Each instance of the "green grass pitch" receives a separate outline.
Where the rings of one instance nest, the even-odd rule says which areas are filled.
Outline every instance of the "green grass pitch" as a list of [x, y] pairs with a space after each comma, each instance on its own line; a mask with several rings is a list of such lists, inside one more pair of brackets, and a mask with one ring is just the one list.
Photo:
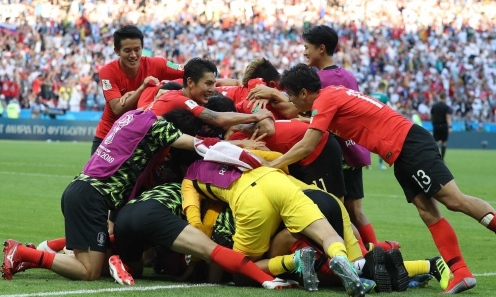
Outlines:
[[[62, 192], [75, 175], [79, 173], [89, 157], [91, 143], [12, 141], [0, 141], [0, 240], [11, 238], [24, 242], [38, 243], [46, 239], [64, 237], [63, 217], [60, 208], [60, 199]], [[111, 278], [104, 278], [93, 282], [71, 281], [46, 270], [34, 269], [15, 275], [12, 281], [0, 280], [0, 297], [11, 296], [149, 296], [246, 296], [253, 297], [261, 295], [268, 296], [346, 296], [344, 290], [337, 288], [321, 288], [318, 292], [310, 293], [301, 288], [278, 291], [270, 291], [259, 288], [247, 288], [224, 286], [192, 286], [192, 284], [171, 282], [154, 275], [149, 268], [145, 273], [145, 278], [137, 280], [135, 287], [124, 287], [113, 283]], [[401, 249], [405, 260], [426, 259], [438, 254], [428, 230], [420, 219], [414, 207], [406, 203], [399, 186], [394, 178], [393, 169], [379, 170], [377, 164], [377, 156], [373, 155], [372, 170], [364, 170], [365, 198], [363, 202], [365, 211], [376, 230], [379, 240], [395, 240], [401, 242]], [[496, 236], [472, 219], [462, 214], [450, 212], [443, 208], [443, 213], [456, 230], [465, 259], [477, 279], [477, 287], [461, 294], [467, 296], [494, 296], [496, 291]], [[457, 150], [448, 148], [446, 161], [453, 174], [462, 192], [484, 199], [496, 207], [496, 150]], [[436, 281], [432, 280], [426, 288], [409, 290], [402, 293], [391, 293], [386, 296], [438, 296], [441, 291]]]

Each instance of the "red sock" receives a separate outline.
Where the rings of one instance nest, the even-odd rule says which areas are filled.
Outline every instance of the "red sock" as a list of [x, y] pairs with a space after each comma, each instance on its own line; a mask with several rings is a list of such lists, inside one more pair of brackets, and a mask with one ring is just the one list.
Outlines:
[[375, 245], [377, 242], [376, 235], [373, 227], [369, 222], [369, 224], [359, 227], [357, 227], [357, 229], [363, 241], [363, 242], [372, 243]]
[[428, 227], [436, 245], [441, 255], [448, 265], [453, 273], [457, 270], [462, 268], [468, 270], [466, 263], [463, 258], [459, 245], [455, 231], [446, 219], [442, 218], [437, 222], [433, 224]]
[[110, 234], [112, 235], [109, 235], [109, 240], [111, 249], [113, 253], [116, 253], [117, 249], [116, 251], [115, 239], [114, 234]]
[[230, 249], [217, 245], [212, 252], [210, 256], [210, 259], [217, 264], [227, 271], [231, 273], [238, 273], [248, 277], [256, 281], [261, 284], [266, 281], [270, 281], [274, 279], [274, 277], [268, 274], [263, 271], [253, 262], [240, 253], [234, 251]]
[[386, 241], [377, 241], [376, 244], [376, 246], [379, 246], [385, 250], [383, 251], [388, 251], [392, 249], [393, 248], [391, 244]]
[[56, 254], [51, 253], [38, 250], [26, 247], [22, 245], [18, 245], [17, 252], [22, 262], [27, 262], [32, 263], [40, 267], [50, 269], [53, 263]]
[[362, 238], [359, 238], [358, 241], [359, 246], [361, 250], [363, 256], [364, 256], [369, 252], [364, 245]]
[[47, 246], [54, 251], [57, 252], [61, 251], [66, 245], [66, 238], [64, 237], [65, 238], [60, 238], [51, 240], [47, 240]]

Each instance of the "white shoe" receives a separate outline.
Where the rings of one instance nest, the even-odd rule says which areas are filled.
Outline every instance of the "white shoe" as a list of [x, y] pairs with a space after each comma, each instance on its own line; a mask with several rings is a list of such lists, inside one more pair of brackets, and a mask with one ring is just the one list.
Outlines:
[[47, 244], [47, 240], [46, 240], [42, 242], [36, 247], [37, 250], [44, 251], [49, 253], [56, 254], [57, 252], [51, 249]]
[[291, 280], [284, 280], [279, 278], [275, 278], [275, 279], [271, 281], [267, 281], [263, 282], [262, 286], [266, 289], [273, 289], [271, 290], [279, 289], [283, 289], [290, 288], [297, 285], [299, 286], [299, 284], [295, 281]]

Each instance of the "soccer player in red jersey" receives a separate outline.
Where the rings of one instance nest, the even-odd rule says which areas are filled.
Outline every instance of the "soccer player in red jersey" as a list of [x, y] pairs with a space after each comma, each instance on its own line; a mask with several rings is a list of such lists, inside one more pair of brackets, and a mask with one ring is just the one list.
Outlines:
[[245, 114], [233, 112], [214, 112], [202, 106], [208, 102], [208, 98], [215, 95], [216, 91], [215, 87], [217, 71], [217, 67], [210, 61], [199, 58], [195, 58], [187, 62], [184, 68], [183, 90], [169, 91], [162, 95], [148, 107], [155, 115], [160, 116], [174, 109], [180, 108], [188, 110], [203, 121], [210, 124], [223, 127], [244, 123], [257, 122], [266, 118], [272, 118], [273, 114], [270, 111], [263, 109], [254, 114]]
[[369, 150], [379, 155], [390, 165], [394, 165], [394, 173], [405, 194], [407, 201], [416, 206], [422, 219], [428, 228], [440, 253], [455, 276], [449, 283], [445, 293], [458, 293], [472, 288], [476, 285], [476, 281], [463, 258], [454, 229], [442, 215], [436, 200], [444, 205], [450, 210], [464, 213], [473, 218], [492, 231], [496, 233], [496, 211], [492, 206], [483, 200], [462, 193], [455, 183], [453, 175], [442, 160], [436, 143], [430, 133], [423, 128], [413, 123], [383, 103], [356, 91], [339, 86], [332, 86], [322, 89], [319, 75], [307, 65], [300, 64], [283, 73], [281, 85], [288, 92], [289, 98], [302, 111], [311, 111], [312, 115], [310, 126], [303, 139], [285, 154], [269, 163], [273, 167], [279, 168], [298, 161], [315, 149], [324, 131], [329, 130], [346, 139], [352, 139]]
[[91, 153], [93, 153], [106, 135], [113, 124], [122, 114], [129, 110], [136, 109], [138, 100], [142, 92], [149, 87], [157, 85], [162, 80], [170, 80], [180, 78], [183, 76], [182, 66], [171, 62], [159, 57], [142, 57], [143, 43], [143, 34], [136, 26], [126, 25], [118, 30], [113, 34], [114, 42], [114, 52], [120, 57], [100, 68], [99, 77], [106, 103], [102, 116], [98, 124], [93, 142]]
[[[279, 86], [280, 74], [270, 61], [264, 58], [256, 58], [249, 63], [244, 72], [241, 86], [230, 86], [218, 87], [217, 90], [227, 97], [233, 100], [237, 111], [241, 113], [254, 113], [260, 108], [266, 108], [272, 112], [276, 120], [281, 119], [290, 119], [296, 117], [299, 111], [292, 105], [288, 103], [275, 100], [271, 101], [265, 99], [257, 104], [250, 100], [246, 100], [249, 92], [257, 86], [266, 86], [271, 89], [277, 90]], [[284, 95], [279, 92], [275, 92], [273, 93], [282, 96]]]

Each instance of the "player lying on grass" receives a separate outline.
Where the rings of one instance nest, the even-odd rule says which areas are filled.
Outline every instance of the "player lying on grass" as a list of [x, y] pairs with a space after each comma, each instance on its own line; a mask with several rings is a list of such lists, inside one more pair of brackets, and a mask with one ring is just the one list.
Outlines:
[[[281, 221], [293, 233], [300, 233], [305, 234], [324, 247], [325, 253], [331, 257], [330, 267], [343, 281], [344, 286], [350, 296], [364, 296], [364, 289], [356, 273], [347, 258], [347, 254], [343, 239], [339, 236], [312, 201], [281, 171], [261, 165], [259, 159], [245, 151], [234, 146], [219, 142], [211, 146], [206, 145], [206, 160], [195, 161], [188, 169], [182, 183], [183, 207], [189, 223], [201, 229], [202, 223], [200, 219], [200, 200], [205, 198], [224, 201], [229, 204], [235, 219], [236, 232], [233, 237], [234, 242], [233, 249], [246, 255], [251, 259], [255, 261], [262, 259], [264, 253], [268, 250], [270, 241]], [[225, 157], [225, 152], [229, 156], [233, 154], [230, 160], [249, 170], [243, 171], [234, 166], [228, 166], [214, 161], [217, 155], [221, 159]], [[196, 144], [197, 151], [202, 150], [202, 144]], [[210, 152], [214, 158], [208, 159]], [[239, 156], [240, 164], [235, 160]]]
[[[410, 287], [415, 287], [420, 276], [425, 282], [431, 278], [422, 275], [428, 274], [434, 276], [440, 283], [442, 290], [446, 289], [450, 276], [449, 268], [440, 256], [428, 260], [404, 261], [399, 249], [392, 249], [386, 253], [381, 247], [376, 247], [363, 258], [351, 228], [351, 224], [348, 213], [340, 201], [335, 197], [321, 190], [305, 189], [304, 193], [316, 204], [339, 235], [344, 238], [349, 258], [360, 276], [375, 281], [377, 285], [375, 291], [380, 292], [403, 291]], [[335, 277], [326, 264], [330, 260], [322, 251], [321, 247], [304, 236], [292, 234], [286, 229], [282, 229], [272, 240], [270, 249], [268, 253], [268, 266], [273, 275], [277, 275], [290, 271], [281, 269], [277, 264], [288, 260], [281, 256], [309, 246], [316, 250], [316, 270], [321, 280], [335, 282]], [[256, 263], [265, 270], [260, 261]]]
[[143, 268], [142, 257], [143, 252], [150, 247], [159, 246], [181, 253], [188, 254], [206, 261], [215, 263], [230, 273], [238, 273], [255, 280], [267, 289], [279, 289], [299, 285], [293, 281], [285, 281], [274, 277], [264, 272], [242, 254], [221, 246], [214, 242], [202, 232], [171, 212], [169, 206], [169, 200], [180, 200], [180, 184], [176, 183], [158, 185], [151, 190], [143, 192], [140, 196], [132, 200], [121, 209], [115, 222], [114, 231], [117, 255], [111, 256], [109, 260], [110, 271], [115, 280], [121, 284], [133, 285], [134, 281], [131, 275], [124, 269], [121, 260], [128, 265], [133, 275], [140, 276]]
[[[314, 184], [321, 189], [338, 197], [343, 202], [346, 193], [345, 180], [343, 173], [343, 155], [340, 147], [336, 139], [333, 134], [325, 131], [317, 146], [303, 159], [288, 166], [290, 174], [308, 184]], [[274, 133], [268, 134], [262, 139], [268, 149], [282, 153], [286, 153], [299, 141], [303, 138], [310, 124], [295, 119], [291, 120], [276, 120], [275, 122], [270, 119], [265, 119], [255, 124], [237, 125], [232, 127], [226, 132], [220, 128], [216, 128], [211, 125], [205, 124], [206, 130], [214, 131], [218, 135], [225, 135], [221, 138], [232, 140], [243, 139], [251, 136], [261, 123], [265, 122], [264, 127], [272, 125], [273, 129], [265, 129]], [[234, 111], [235, 107], [231, 100], [226, 97], [220, 96], [215, 96], [210, 98], [205, 107], [218, 112], [225, 112]], [[393, 248], [399, 248], [399, 243], [392, 241], [379, 241], [375, 240], [374, 244], [378, 244], [386, 250]], [[363, 242], [357, 229], [353, 226], [354, 232], [364, 256], [368, 251]], [[362, 184], [360, 180], [359, 184], [351, 183], [357, 186]]]

